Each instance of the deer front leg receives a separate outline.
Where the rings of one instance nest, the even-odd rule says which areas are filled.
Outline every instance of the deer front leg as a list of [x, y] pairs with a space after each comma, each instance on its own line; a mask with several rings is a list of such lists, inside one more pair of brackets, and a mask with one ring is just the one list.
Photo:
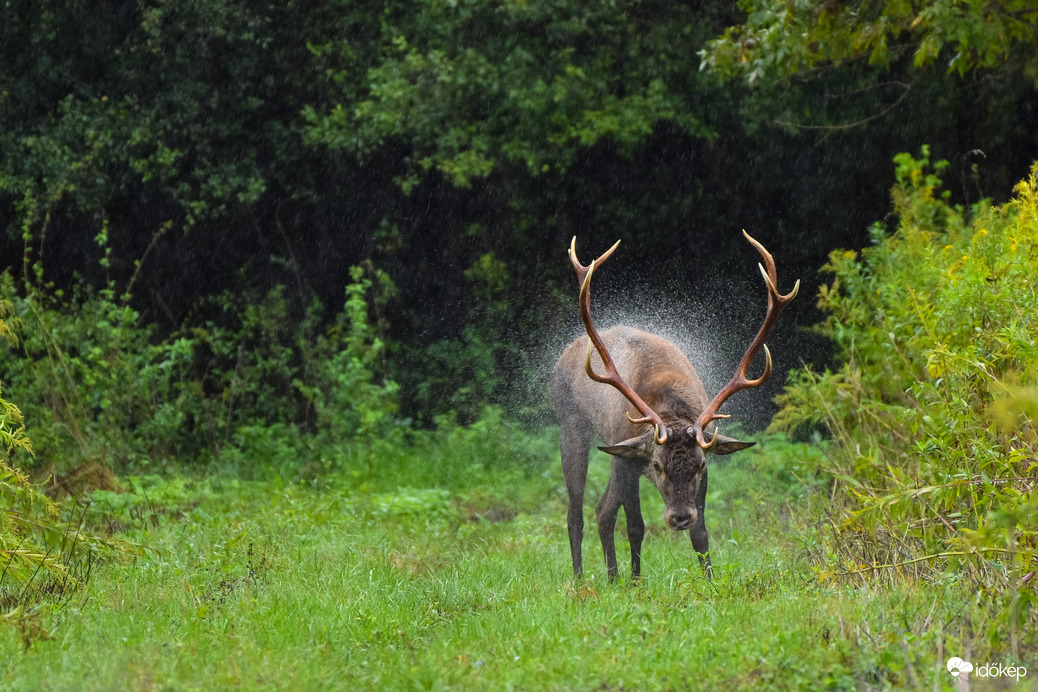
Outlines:
[[574, 576], [578, 579], [582, 577], [582, 557], [583, 519], [583, 511], [582, 507], [583, 493], [581, 492], [577, 497], [570, 493], [570, 501], [568, 513], [568, 530]]
[[694, 548], [699, 555], [699, 559], [702, 567], [708, 580], [712, 580], [712, 568], [709, 553], [709, 544], [708, 533], [704, 524], [702, 511], [700, 513], [699, 520], [695, 526], [691, 529], [691, 540]]
[[602, 544], [609, 580], [613, 581], [618, 575], [618, 569], [615, 548], [615, 526], [619, 510], [622, 503], [622, 495], [616, 479], [615, 468], [611, 475], [605, 492], [599, 502], [596, 511], [599, 536]]
[[709, 538], [705, 523], [705, 498], [707, 490], [707, 471], [704, 470], [696, 502], [698, 518], [695, 524], [690, 531], [691, 540], [694, 550], [698, 553], [701, 566], [708, 580], [712, 580], [712, 569], [709, 552]]
[[640, 475], [638, 471], [627, 468], [629, 464], [620, 463], [614, 472], [617, 478], [617, 483], [621, 490], [622, 500], [627, 526], [627, 533], [631, 551], [631, 563], [632, 577], [636, 580], [640, 578], [640, 557], [642, 544], [645, 532], [645, 526], [640, 507], [639, 483]]

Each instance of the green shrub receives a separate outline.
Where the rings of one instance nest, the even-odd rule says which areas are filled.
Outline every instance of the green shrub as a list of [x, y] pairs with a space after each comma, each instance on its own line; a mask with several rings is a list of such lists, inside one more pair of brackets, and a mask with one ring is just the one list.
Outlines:
[[[102, 555], [114, 551], [141, 553], [141, 547], [126, 542], [107, 539], [82, 531], [76, 522], [61, 521], [60, 508], [14, 466], [12, 456], [17, 452], [33, 455], [33, 447], [25, 432], [22, 413], [16, 405], [5, 400], [0, 390], [0, 623], [17, 627], [27, 647], [34, 640], [49, 637], [49, 632], [42, 626], [38, 606], [45, 602], [57, 603], [88, 579], [92, 562]], [[13, 342], [16, 338], [8, 323], [14, 309], [10, 302], [0, 298], [0, 336]]]
[[393, 287], [386, 274], [369, 267], [354, 267], [343, 310], [322, 331], [323, 307], [315, 301], [301, 320], [296, 316], [282, 286], [261, 297], [223, 295], [215, 301], [215, 315], [199, 326], [161, 339], [110, 287], [97, 291], [81, 284], [70, 294], [31, 282], [20, 292], [9, 272], [0, 276], [0, 295], [11, 307], [12, 325], [22, 324], [20, 342], [0, 350], [0, 372], [21, 403], [41, 457], [61, 473], [95, 461], [122, 471], [168, 461], [219, 458], [241, 446], [273, 454], [276, 467], [308, 462], [297, 450], [303, 434], [316, 434], [315, 444], [339, 444], [359, 438], [369, 443], [392, 432], [395, 423], [397, 385], [382, 377], [386, 345], [378, 333], [383, 326], [368, 320], [369, 299], [380, 305], [392, 295]]
[[17, 348], [0, 349], [0, 365], [10, 390], [17, 393], [41, 458], [53, 462], [62, 471], [89, 461], [118, 466], [132, 462], [184, 453], [192, 447], [182, 433], [189, 428], [197, 402], [187, 377], [193, 362], [195, 344], [189, 339], [179, 337], [153, 344], [153, 326], [142, 324], [136, 311], [114, 299], [111, 291], [80, 287], [69, 296], [60, 291], [30, 289], [23, 294], [17, 291], [10, 274], [0, 275], [0, 295], [11, 301], [21, 324], [21, 341]]
[[380, 334], [383, 326], [369, 321], [369, 295], [378, 313], [396, 291], [387, 274], [370, 266], [366, 268], [357, 266], [350, 268], [352, 283], [346, 287], [346, 299], [344, 307], [329, 330], [318, 339], [314, 350], [320, 386], [309, 388], [297, 382], [313, 404], [317, 415], [317, 426], [334, 445], [353, 439], [359, 439], [369, 444], [392, 436], [398, 404], [396, 382], [377, 375], [386, 369], [387, 344]]
[[509, 293], [509, 270], [507, 264], [488, 252], [474, 262], [464, 273], [475, 301], [468, 308], [465, 324], [455, 336], [433, 342], [407, 358], [417, 366], [413, 377], [401, 372], [402, 377], [411, 380], [411, 390], [408, 394], [414, 405], [414, 416], [426, 424], [446, 412], [453, 412], [464, 424], [476, 420], [487, 402], [500, 400], [508, 364], [516, 362], [517, 352], [515, 335], [510, 332], [520, 320], [515, 295]]
[[1038, 166], [1016, 187], [1014, 200], [999, 208], [974, 207], [971, 213], [949, 205], [937, 174], [948, 164], [931, 165], [925, 146], [920, 160], [903, 153], [895, 158], [898, 179], [892, 195], [899, 223], [890, 235], [879, 225], [872, 228], [872, 246], [860, 252], [834, 251], [825, 269], [834, 279], [819, 292], [819, 306], [828, 314], [820, 329], [837, 344], [843, 363], [834, 371], [817, 372], [809, 367], [793, 372], [779, 401], [781, 409], [773, 425], [784, 430], [823, 423], [834, 439], [835, 450], [822, 465], [834, 478], [828, 553], [820, 555], [836, 575], [954, 575], [994, 594], [1011, 593], [1004, 615], [1018, 625], [1031, 609], [1031, 590], [1016, 588], [1038, 568], [1038, 453], [1035, 422], [1038, 388]]

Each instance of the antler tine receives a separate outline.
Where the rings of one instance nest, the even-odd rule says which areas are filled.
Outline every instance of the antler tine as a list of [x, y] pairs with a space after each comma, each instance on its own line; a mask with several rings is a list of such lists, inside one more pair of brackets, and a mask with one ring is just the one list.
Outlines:
[[[773, 367], [770, 351], [764, 342], [781, 312], [796, 296], [800, 285], [799, 278], [790, 292], [785, 295], [778, 294], [777, 286], [778, 282], [776, 267], [773, 256], [743, 229], [743, 234], [762, 256], [764, 263], [758, 265], [767, 287], [768, 297], [767, 312], [764, 321], [740, 362], [734, 375], [700, 415], [693, 427], [693, 432], [699, 445], [706, 451], [715, 445], [718, 439], [717, 430], [709, 443], [705, 438], [704, 431], [709, 424], [717, 420], [728, 418], [730, 416], [716, 413], [721, 405], [735, 393], [744, 389], [756, 387], [763, 383], [771, 374]], [[765, 353], [766, 361], [764, 372], [760, 377], [753, 379], [747, 377], [748, 368], [762, 347]]]
[[[619, 240], [608, 250], [587, 266], [581, 265], [576, 256], [576, 238], [575, 235], [570, 246], [569, 255], [580, 281], [579, 304], [580, 313], [588, 336], [588, 348], [585, 360], [585, 370], [588, 376], [595, 381], [613, 386], [644, 415], [639, 418], [633, 418], [627, 413], [628, 420], [635, 424], [650, 423], [654, 424], [654, 440], [656, 444], [664, 444], [667, 440], [667, 430], [662, 420], [620, 376], [613, 361], [593, 324], [590, 312], [590, 283], [595, 268], [611, 256], [618, 246]], [[605, 376], [594, 372], [591, 361], [593, 347], [598, 351], [606, 370]]]
[[576, 235], [571, 239], [571, 245], [569, 249], [569, 257], [578, 275], [578, 282], [582, 287], [586, 277], [594, 266], [601, 266], [602, 263], [609, 258], [618, 247], [621, 241], [617, 240], [612, 247], [601, 255], [588, 266], [581, 265], [576, 254]]
[[778, 293], [777, 286], [777, 272], [774, 259], [770, 252], [758, 241], [749, 235], [744, 228], [743, 233], [744, 237], [758, 250], [764, 260], [765, 265], [757, 264], [768, 287], [769, 301], [769, 306], [773, 298], [783, 305], [793, 300], [799, 291], [800, 279], [796, 280], [794, 288], [787, 294], [783, 296]]

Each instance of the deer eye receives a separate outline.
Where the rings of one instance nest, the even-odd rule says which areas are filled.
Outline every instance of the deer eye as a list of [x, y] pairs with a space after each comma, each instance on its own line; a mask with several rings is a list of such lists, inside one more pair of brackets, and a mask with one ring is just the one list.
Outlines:
[[653, 462], [653, 467], [656, 473], [658, 474], [662, 474], [663, 470], [662, 464], [659, 461], [655, 460]]

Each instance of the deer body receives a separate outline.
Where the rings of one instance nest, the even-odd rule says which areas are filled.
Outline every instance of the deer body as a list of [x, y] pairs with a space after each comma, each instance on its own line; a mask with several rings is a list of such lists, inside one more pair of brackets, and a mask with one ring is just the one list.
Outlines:
[[[597, 434], [607, 445], [599, 448], [611, 455], [611, 476], [595, 512], [610, 580], [618, 575], [613, 532], [620, 507], [624, 507], [632, 559], [632, 576], [639, 577], [644, 524], [640, 509], [639, 482], [643, 475], [658, 488], [665, 503], [664, 520], [671, 529], [688, 532], [708, 579], [712, 575], [705, 518], [707, 483], [706, 453], [728, 454], [753, 445], [720, 435], [713, 428], [714, 421], [727, 417], [717, 412], [722, 403], [737, 391], [758, 386], [771, 373], [772, 361], [764, 341], [782, 309], [796, 296], [800, 281], [787, 296], [778, 294], [775, 265], [770, 253], [746, 234], [768, 267], [760, 266], [768, 289], [768, 314], [729, 383], [711, 400], [693, 366], [677, 346], [659, 336], [622, 325], [598, 334], [590, 316], [590, 282], [593, 271], [614, 252], [619, 243], [586, 267], [577, 261], [574, 237], [569, 253], [580, 284], [579, 307], [589, 339], [578, 338], [563, 351], [553, 371], [552, 390], [561, 428], [561, 460], [569, 499], [568, 530], [574, 574], [582, 576], [583, 501], [591, 444]], [[763, 376], [753, 380], [746, 378], [747, 369], [762, 346], [768, 358]], [[631, 418], [632, 404], [642, 417]]]
[[[582, 574], [583, 500], [591, 444], [596, 434], [607, 444], [606, 451], [645, 434], [645, 424], [636, 425], [626, 417], [631, 403], [617, 390], [588, 378], [584, 370], [587, 339], [579, 337], [565, 350], [555, 365], [552, 382], [555, 405], [560, 419], [563, 472], [569, 497], [568, 527], [574, 573]], [[642, 475], [658, 486], [667, 506], [665, 517], [678, 517], [676, 527], [690, 528], [690, 538], [705, 570], [710, 573], [708, 533], [705, 524], [706, 468], [700, 453], [660, 475], [648, 460], [613, 455], [609, 483], [598, 505], [596, 519], [610, 578], [618, 574], [613, 536], [619, 509], [624, 508], [630, 545], [633, 576], [639, 577], [641, 544], [644, 534], [644, 522], [640, 511], [639, 482]], [[695, 444], [688, 432], [710, 401], [694, 367], [679, 348], [662, 337], [622, 325], [602, 332], [601, 338], [625, 380], [665, 422], [671, 439], [668, 444], [677, 447], [681, 437], [685, 448]], [[724, 454], [752, 445], [722, 438]], [[599, 372], [604, 365], [598, 353], [592, 354], [592, 366]], [[692, 477], [702, 466], [698, 480]], [[687, 525], [680, 520], [687, 516]]]
[[[624, 373], [625, 379], [654, 411], [669, 410], [663, 404], [673, 402], [691, 414], [690, 426], [710, 401], [695, 369], [681, 350], [671, 342], [659, 336], [626, 326], [617, 326], [603, 332], [602, 337], [618, 369]], [[575, 415], [583, 415], [609, 445], [631, 437], [642, 431], [627, 419], [626, 412], [630, 410], [630, 403], [619, 391], [590, 379], [584, 371], [587, 339], [582, 336], [571, 343], [557, 361], [553, 376], [557, 406], [559, 391], [568, 386], [573, 395], [572, 408], [559, 409], [559, 415], [573, 421]], [[599, 372], [604, 364], [599, 354], [592, 353], [592, 365]]]

